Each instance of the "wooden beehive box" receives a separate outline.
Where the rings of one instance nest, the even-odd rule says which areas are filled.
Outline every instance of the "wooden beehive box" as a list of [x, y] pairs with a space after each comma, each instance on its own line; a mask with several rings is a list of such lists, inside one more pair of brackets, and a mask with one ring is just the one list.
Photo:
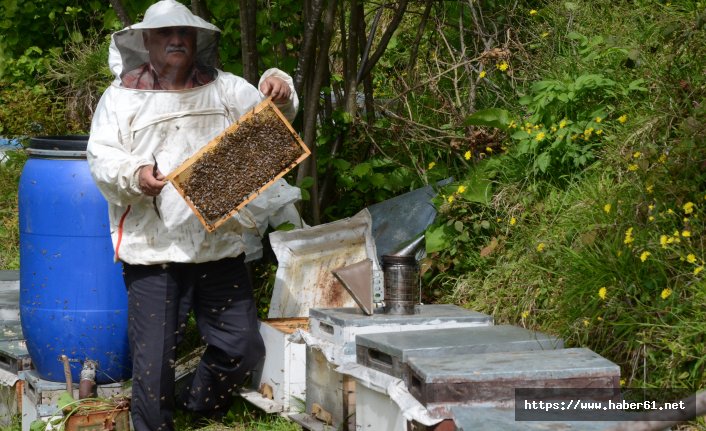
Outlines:
[[268, 98], [241, 117], [238, 121], [227, 128], [170, 174], [167, 178], [184, 198], [207, 230], [212, 232], [263, 191], [309, 156], [310, 151], [280, 111]]

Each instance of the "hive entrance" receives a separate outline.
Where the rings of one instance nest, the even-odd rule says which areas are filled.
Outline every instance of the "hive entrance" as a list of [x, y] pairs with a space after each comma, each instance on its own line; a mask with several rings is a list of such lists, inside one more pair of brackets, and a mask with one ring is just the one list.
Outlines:
[[212, 231], [308, 156], [310, 152], [276, 106], [268, 99], [243, 116], [240, 120], [229, 127], [173, 172], [168, 178], [183, 197], [207, 229]]

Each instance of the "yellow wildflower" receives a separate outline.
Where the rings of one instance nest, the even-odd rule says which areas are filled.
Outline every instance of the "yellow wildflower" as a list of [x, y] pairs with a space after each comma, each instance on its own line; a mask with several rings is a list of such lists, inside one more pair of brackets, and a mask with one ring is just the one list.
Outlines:
[[639, 158], [642, 154], [641, 152], [637, 151], [633, 154], [633, 158]]
[[493, 153], [494, 150], [490, 147], [486, 147], [485, 149], [487, 153]]
[[682, 206], [685, 214], [689, 214], [693, 213], [694, 209], [694, 203], [690, 202], [688, 202]]
[[601, 117], [596, 117], [595, 120], [596, 123], [601, 123], [602, 119]]
[[479, 73], [479, 79], [485, 78], [487, 74], [485, 70], [484, 70]]
[[610, 213], [612, 207], [610, 203], [604, 205], [603, 209], [605, 213]]
[[645, 262], [651, 254], [649, 251], [643, 251], [640, 256], [640, 260], [643, 262]]
[[508, 127], [511, 128], [516, 128], [517, 126], [515, 121], [513, 120], [512, 120], [509, 125]]
[[466, 191], [466, 187], [462, 185], [459, 185], [457, 189], [457, 193], [461, 194], [465, 192]]
[[543, 32], [541, 35], [542, 38], [544, 38], [548, 37], [550, 33], [548, 32]]
[[649, 216], [648, 218], [648, 222], [649, 221], [651, 222], [655, 220], [655, 217], [653, 216]]
[[667, 248], [667, 244], [671, 241], [668, 240], [672, 238], [668, 238], [667, 235], [661, 235], [660, 238], [660, 243], [662, 247], [666, 249]]
[[704, 266], [702, 265], [694, 269], [693, 274], [696, 275], [697, 275], [704, 270]]
[[659, 162], [663, 164], [666, 163], [667, 159], [667, 154], [664, 154], [664, 153], [659, 157], [658, 162]]
[[620, 384], [621, 386], [625, 386], [626, 384], [626, 380], [624, 379], [620, 379]]
[[590, 321], [588, 319], [584, 318], [583, 320], [583, 324], [586, 328], [587, 327], [590, 325]]
[[631, 164], [628, 166], [628, 170], [631, 171], [637, 171], [639, 168], [637, 164]]
[[567, 121], [568, 120], [564, 119], [560, 121], [559, 126], [560, 129], [565, 127], [567, 125]]
[[430, 170], [434, 168], [436, 164], [435, 162], [430, 162], [428, 165], [428, 169]]
[[603, 318], [599, 316], [597, 318], [598, 321], [603, 321]]
[[496, 64], [496, 67], [501, 71], [506, 71], [509, 67], [508, 63], [504, 61], [500, 62], [502, 63]]
[[464, 157], [467, 161], [468, 160], [471, 158], [471, 153], [472, 152], [469, 151], [465, 152]]
[[542, 252], [545, 248], [545, 244], [543, 243], [539, 243], [536, 248], [537, 252]]
[[689, 237], [691, 236], [691, 232], [687, 230], [685, 230], [681, 232], [681, 236], [684, 237]]
[[521, 314], [521, 318], [524, 319], [526, 319], [529, 315], [530, 314], [529, 311], [523, 311]]
[[652, 204], [648, 205], [648, 210], [651, 211], [653, 210], [655, 206], [653, 205], [655, 204]]
[[623, 114], [625, 115], [623, 115], [618, 118], [618, 121], [622, 124], [624, 124], [627, 120], [627, 115]]
[[539, 142], [541, 141], [545, 138], [545, 134], [544, 132], [540, 132], [536, 135], [535, 139]]
[[597, 131], [596, 129], [596, 134], [599, 135], [600, 135], [604, 132], [603, 131], [602, 129], [598, 129]]
[[654, 186], [652, 185], [647, 185], [646, 187], [646, 191], [648, 194], [652, 194], [653, 192]]
[[511, 217], [510, 222], [509, 222], [511, 226], [514, 226], [515, 225], [517, 221], [515, 217]]
[[625, 235], [624, 242], [625, 244], [629, 244], [633, 242], [634, 240], [633, 236], [632, 238], [632, 234], [633, 228], [631, 227], [626, 230]]
[[661, 295], [660, 295], [662, 299], [666, 299], [672, 294], [672, 290], [669, 288], [665, 288], [661, 293]]
[[690, 253], [689, 255], [688, 253], [686, 260], [690, 263], [695, 263], [697, 259], [696, 260], [696, 256], [692, 253]]
[[667, 214], [671, 214], [670, 215], [674, 214], [674, 212], [671, 208], [667, 210]]
[[537, 14], [538, 12], [537, 10], [533, 9], [529, 11], [529, 15], [533, 16]]
[[453, 203], [454, 199], [454, 196], [448, 196], [447, 200], [449, 204], [450, 203]]
[[606, 287], [601, 287], [598, 292], [598, 295], [600, 299], [605, 300], [607, 296], [607, 291]]

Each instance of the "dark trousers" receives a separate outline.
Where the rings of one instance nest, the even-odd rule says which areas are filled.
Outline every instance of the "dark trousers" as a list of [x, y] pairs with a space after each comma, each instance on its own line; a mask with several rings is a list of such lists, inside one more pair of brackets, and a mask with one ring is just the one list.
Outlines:
[[162, 431], [174, 429], [176, 348], [184, 329], [189, 310], [193, 309], [200, 334], [207, 347], [197, 367], [192, 381], [187, 391], [180, 399], [182, 406], [188, 410], [204, 414], [227, 411], [232, 404], [234, 391], [264, 355], [265, 347], [258, 330], [256, 307], [243, 256], [198, 264], [124, 265], [124, 276], [128, 292], [128, 333], [133, 365], [131, 412], [135, 431]]

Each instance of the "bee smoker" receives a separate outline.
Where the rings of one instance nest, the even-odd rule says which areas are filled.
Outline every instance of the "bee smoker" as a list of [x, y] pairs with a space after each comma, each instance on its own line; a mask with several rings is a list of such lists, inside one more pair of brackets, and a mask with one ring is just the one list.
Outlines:
[[382, 262], [384, 285], [384, 310], [386, 314], [404, 315], [415, 314], [417, 305], [421, 296], [421, 289], [420, 270], [416, 257], [416, 253], [424, 241], [424, 236], [422, 235], [392, 255], [382, 255]]

